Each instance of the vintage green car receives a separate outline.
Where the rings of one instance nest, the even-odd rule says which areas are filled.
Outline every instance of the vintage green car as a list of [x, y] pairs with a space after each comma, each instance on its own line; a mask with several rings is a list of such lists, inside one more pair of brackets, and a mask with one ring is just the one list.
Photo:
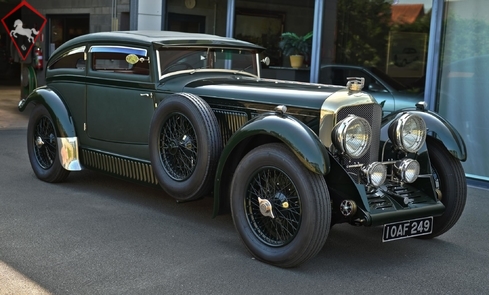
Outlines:
[[21, 112], [31, 103], [35, 104], [30, 116], [27, 134], [28, 154], [32, 168], [39, 179], [49, 182], [62, 182], [72, 170], [91, 169], [150, 185], [159, 185], [170, 196], [179, 201], [189, 201], [212, 195], [214, 199], [214, 215], [231, 212], [235, 226], [244, 244], [257, 259], [282, 267], [294, 267], [313, 257], [322, 249], [332, 225], [342, 223], [365, 226], [384, 226], [382, 241], [389, 241], [416, 236], [432, 238], [444, 233], [456, 223], [464, 209], [467, 190], [464, 172], [460, 162], [466, 160], [466, 146], [457, 131], [439, 115], [426, 109], [424, 102], [382, 118], [382, 108], [371, 95], [362, 91], [363, 79], [352, 77], [346, 86], [337, 86], [265, 79], [260, 77], [263, 48], [243, 41], [211, 35], [154, 31], [127, 31], [94, 33], [78, 37], [61, 45], [48, 60], [45, 86], [38, 88], [18, 105]]

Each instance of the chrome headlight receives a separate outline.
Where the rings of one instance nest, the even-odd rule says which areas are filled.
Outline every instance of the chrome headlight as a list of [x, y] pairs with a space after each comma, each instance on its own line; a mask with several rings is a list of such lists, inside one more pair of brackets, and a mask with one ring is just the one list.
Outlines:
[[332, 140], [334, 145], [338, 150], [352, 158], [360, 158], [365, 154], [370, 146], [372, 134], [372, 131], [368, 121], [360, 117], [353, 115], [349, 115], [338, 123], [337, 123], [332, 132]]
[[396, 147], [405, 152], [410, 153], [414, 153], [418, 151], [423, 145], [425, 141], [426, 135], [426, 125], [422, 117], [413, 113], [404, 113], [396, 120], [389, 126], [389, 137]]
[[420, 171], [420, 167], [419, 163], [415, 160], [411, 159], [404, 159], [400, 161], [399, 161], [394, 164], [394, 172], [399, 179], [404, 182], [409, 183], [413, 183], [418, 177]]
[[385, 165], [381, 163], [377, 162], [374, 162], [370, 164], [362, 167], [361, 170], [363, 178], [367, 183], [369, 185], [371, 185], [375, 187], [378, 187], [384, 183], [386, 179], [387, 173], [387, 169]]

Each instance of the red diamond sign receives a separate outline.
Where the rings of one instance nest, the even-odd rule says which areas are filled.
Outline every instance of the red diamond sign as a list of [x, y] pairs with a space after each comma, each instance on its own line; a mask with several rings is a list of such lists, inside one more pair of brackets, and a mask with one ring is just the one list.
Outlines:
[[1, 20], [6, 30], [13, 42], [23, 60], [25, 60], [35, 44], [40, 35], [43, 28], [46, 23], [46, 18], [43, 16], [29, 4], [25, 1], [23, 1], [18, 5], [4, 17]]

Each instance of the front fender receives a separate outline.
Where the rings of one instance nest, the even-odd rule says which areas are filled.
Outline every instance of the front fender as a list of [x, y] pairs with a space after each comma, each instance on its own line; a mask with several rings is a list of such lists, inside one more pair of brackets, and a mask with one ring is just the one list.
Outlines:
[[331, 166], [328, 151], [313, 131], [303, 123], [291, 116], [274, 113], [265, 113], [250, 120], [244, 125], [230, 138], [221, 155], [218, 166], [215, 179], [214, 192], [214, 217], [220, 209], [220, 205], [221, 185], [224, 177], [233, 173], [231, 171], [227, 171], [226, 167], [234, 167], [231, 165], [226, 165], [233, 160], [236, 160], [236, 156], [241, 157], [245, 155], [241, 152], [248, 150], [242, 146], [250, 144], [253, 145], [253, 139], [259, 136], [267, 136], [280, 141], [287, 145], [304, 165], [310, 170], [315, 173], [325, 175], [330, 172]]
[[461, 161], [466, 161], [467, 157], [467, 152], [465, 142], [455, 127], [437, 113], [431, 111], [414, 109], [404, 109], [404, 110], [391, 114], [383, 119], [382, 124], [381, 141], [388, 141], [388, 133], [387, 131], [389, 126], [398, 116], [400, 114], [407, 111], [415, 113], [421, 116], [425, 121], [428, 131], [428, 135], [441, 141], [452, 155]]
[[76, 133], [75, 131], [74, 124], [70, 115], [67, 108], [59, 96], [52, 90], [45, 86], [43, 86], [34, 90], [27, 98], [21, 100], [18, 107], [21, 112], [24, 111], [28, 104], [32, 103], [31, 102], [43, 104], [46, 108], [50, 114], [53, 119], [53, 123], [57, 133], [59, 137], [76, 137]]

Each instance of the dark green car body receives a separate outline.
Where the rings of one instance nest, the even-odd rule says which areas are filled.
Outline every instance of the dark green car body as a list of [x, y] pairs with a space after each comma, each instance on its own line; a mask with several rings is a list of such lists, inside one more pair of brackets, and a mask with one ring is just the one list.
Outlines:
[[[18, 106], [22, 112], [30, 102], [44, 107], [50, 117], [58, 144], [56, 150], [63, 169], [73, 171], [89, 168], [150, 185], [161, 185], [168, 194], [180, 200], [191, 200], [206, 196], [214, 197], [214, 215], [229, 211], [232, 200], [232, 184], [239, 181], [235, 171], [247, 154], [263, 146], [280, 144], [313, 175], [319, 175], [327, 185], [328, 205], [324, 219], [329, 225], [346, 222], [356, 225], [374, 226], [425, 218], [437, 218], [447, 213], [447, 206], [457, 206], [454, 215], [438, 233], [425, 232], [434, 236], [442, 233], [454, 224], [462, 212], [465, 195], [456, 205], [444, 203], [439, 181], [446, 182], [430, 161], [430, 145], [423, 142], [419, 149], [411, 153], [400, 151], [392, 141], [390, 126], [406, 113], [417, 114], [425, 121], [427, 129], [427, 142], [433, 141], [433, 146], [445, 148], [455, 164], [466, 159], [465, 145], [457, 131], [437, 114], [426, 110], [423, 104], [382, 117], [381, 107], [372, 96], [357, 89], [337, 86], [272, 80], [260, 78], [260, 47], [246, 42], [217, 36], [168, 32], [112, 32], [85, 35], [69, 41], [58, 48], [48, 61], [46, 72], [46, 85], [37, 89]], [[205, 114], [203, 125], [216, 125], [212, 130], [190, 124], [197, 132], [203, 129], [210, 149], [215, 147], [216, 151], [208, 154], [207, 159], [197, 158], [184, 162], [197, 167], [203, 162], [210, 160], [202, 170], [201, 183], [187, 185], [195, 188], [195, 193], [180, 187], [194, 181], [190, 174], [180, 179], [177, 175], [181, 168], [174, 166], [172, 157], [190, 155], [191, 145], [187, 135], [180, 137], [172, 148], [165, 145], [165, 122], [175, 119], [177, 129], [183, 117], [191, 121], [195, 111], [179, 111], [179, 100], [192, 101], [198, 111]], [[336, 145], [333, 129], [352, 114], [365, 119], [371, 127], [371, 145], [365, 155], [355, 159], [346, 156]], [[398, 179], [390, 166], [404, 158], [419, 162], [419, 176], [412, 184]], [[286, 267], [302, 263], [319, 251], [322, 241], [297, 260], [271, 258], [250, 246], [241, 234], [249, 250], [260, 260]], [[382, 162], [388, 167], [385, 183], [373, 185], [363, 177], [368, 164]], [[264, 217], [271, 212], [288, 209], [289, 201], [285, 201], [285, 193], [277, 194], [283, 208], [259, 202]], [[35, 170], [35, 159], [46, 140], [35, 137], [27, 140], [34, 142], [31, 161]], [[307, 213], [306, 199], [301, 199], [302, 228]], [[281, 248], [256, 234], [272, 252]], [[282, 247], [293, 247], [294, 237], [302, 236], [299, 229]], [[175, 105], [175, 116], [161, 109], [166, 102], [170, 106]], [[167, 178], [175, 184], [167, 188]], [[254, 223], [248, 219], [247, 226], [254, 227]], [[239, 232], [241, 223], [234, 220]], [[258, 224], [259, 231], [268, 227]], [[208, 149], [201, 144], [198, 151]], [[208, 105], [213, 112], [204, 112]], [[63, 147], [69, 152], [63, 157]], [[158, 176], [167, 173], [169, 178]]]

